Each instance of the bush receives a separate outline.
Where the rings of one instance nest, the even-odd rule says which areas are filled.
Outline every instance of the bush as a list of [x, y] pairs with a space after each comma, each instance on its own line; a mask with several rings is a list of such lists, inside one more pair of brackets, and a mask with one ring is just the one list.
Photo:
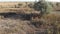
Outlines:
[[33, 7], [35, 10], [40, 11], [40, 16], [44, 16], [42, 15], [47, 14], [51, 12], [52, 11], [52, 7], [50, 3], [44, 1], [40, 1], [36, 3], [35, 3]]

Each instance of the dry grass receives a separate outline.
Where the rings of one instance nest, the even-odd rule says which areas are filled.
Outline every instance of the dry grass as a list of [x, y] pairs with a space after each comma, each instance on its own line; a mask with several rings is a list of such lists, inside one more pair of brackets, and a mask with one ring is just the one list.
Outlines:
[[6, 18], [8, 19], [0, 19], [0, 34], [25, 34], [29, 32], [33, 32], [34, 31], [33, 28], [32, 28], [26, 23], [29, 23], [29, 21], [23, 21], [18, 19], [14, 20], [16, 19], [10, 19]]
[[[21, 19], [2, 18], [3, 16], [2, 17], [0, 16], [1, 18], [0, 18], [0, 34], [34, 34], [34, 32], [37, 30], [38, 31], [40, 32], [41, 31], [45, 29], [48, 29], [48, 32], [51, 31], [51, 28], [53, 30], [56, 31], [57, 34], [60, 34], [59, 32], [60, 32], [60, 15], [59, 14], [48, 14], [48, 15], [45, 15], [40, 20], [39, 18], [35, 19], [35, 22], [34, 23], [30, 21], [27, 21], [27, 20], [21, 20]], [[31, 8], [28, 7], [28, 8], [0, 8], [0, 13], [7, 11], [6, 12], [9, 12], [10, 11], [10, 12], [15, 12], [16, 11], [16, 12], [19, 13], [19, 12], [23, 14], [26, 12], [26, 13], [37, 13], [37, 11], [35, 12], [35, 10]], [[10, 6], [13, 6], [13, 4], [15, 5], [15, 4], [17, 4], [17, 3], [12, 3], [12, 5], [11, 5], [11, 3], [9, 3], [7, 4], [5, 3], [5, 4], [4, 3], [0, 3], [0, 5], [5, 5], [6, 6], [7, 5], [8, 6], [10, 4]], [[56, 26], [57, 30], [54, 29]], [[15, 18], [14, 16], [13, 18]], [[38, 23], [37, 21], [39, 21]], [[50, 34], [52, 34], [51, 32]], [[22, 3], [25, 4], [25, 3]], [[18, 18], [18, 17], [15, 17]], [[58, 30], [58, 33], [57, 33]], [[37, 26], [35, 27], [35, 26]], [[17, 12], [18, 11], [18, 12]], [[27, 16], [28, 17], [28, 16]], [[1, 18], [2, 18], [2, 19]], [[39, 20], [38, 20], [39, 19]], [[49, 29], [50, 29], [50, 30]], [[40, 31], [39, 31], [40, 30]], [[53, 31], [52, 31], [53, 32]], [[54, 32], [55, 33], [55, 32]]]
[[[50, 34], [53, 34], [53, 33], [55, 33], [55, 34], [60, 34], [60, 33], [59, 33], [60, 31], [59, 31], [60, 30], [60, 15], [59, 14], [49, 14], [42, 17], [45, 20], [46, 24], [48, 26], [48, 30], [49, 28], [53, 28], [54, 30], [52, 31], [53, 33]], [[56, 31], [54, 32], [54, 31]], [[52, 26], [52, 27], [51, 27]], [[56, 28], [56, 29], [55, 28]], [[56, 33], [55, 33], [56, 32]]]

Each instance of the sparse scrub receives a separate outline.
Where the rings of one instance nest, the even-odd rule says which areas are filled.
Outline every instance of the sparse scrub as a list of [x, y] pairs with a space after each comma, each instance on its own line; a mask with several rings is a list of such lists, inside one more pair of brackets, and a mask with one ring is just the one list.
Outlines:
[[52, 10], [52, 6], [49, 2], [45, 2], [45, 0], [42, 0], [36, 3], [34, 3], [33, 8], [38, 11], [40, 11], [40, 15], [41, 17], [46, 14], [49, 14]]
[[[44, 15], [46, 16], [42, 17], [46, 22], [46, 25], [50, 28], [52, 29], [52, 34], [58, 34], [59, 33], [60, 23], [59, 25], [60, 21], [60, 17], [59, 19], [60, 15], [54, 14], [47, 14], [49, 15]], [[52, 27], [51, 28], [51, 26], [52, 26]], [[51, 30], [50, 29], [50, 31], [51, 31]]]
[[[52, 12], [52, 7], [51, 7], [50, 3], [47, 3], [42, 1], [43, 2], [39, 1], [40, 2], [34, 3], [34, 5], [31, 4], [29, 5], [30, 7], [28, 7], [27, 9], [23, 9], [26, 8], [27, 6], [21, 9], [14, 9], [14, 8], [21, 8], [20, 6], [22, 5], [19, 3], [17, 5], [14, 5], [13, 9], [9, 9], [8, 8], [7, 9], [5, 8], [5, 9], [0, 9], [0, 10], [4, 10], [3, 12], [5, 12], [5, 10], [7, 11], [10, 11], [11, 12], [11, 11], [16, 11], [17, 14], [14, 13], [5, 13], [5, 14], [3, 13], [5, 15], [6, 18], [0, 19], [0, 34], [34, 34], [34, 33], [36, 34], [36, 31], [37, 31], [37, 33], [39, 34], [39, 33], [44, 33], [44, 34], [60, 34], [60, 15], [57, 14], [53, 14], [49, 12]], [[37, 12], [40, 11], [40, 14], [35, 14], [35, 13], [32, 15], [37, 18], [35, 20], [30, 20], [33, 17], [30, 15], [30, 12], [33, 12], [33, 11], [35, 12], [36, 10]], [[17, 12], [17, 10], [19, 11], [21, 11], [19, 15], [17, 15], [19, 12]], [[24, 13], [27, 12], [28, 14]], [[26, 3], [27, 5], [28, 3]], [[11, 18], [11, 16], [13, 17]], [[44, 4], [42, 5], [42, 4]], [[47, 13], [49, 13], [47, 14]], [[41, 18], [40, 17], [41, 16]], [[22, 7], [23, 7], [23, 6]], [[1, 11], [0, 11], [1, 12]], [[29, 13], [28, 12], [29, 12]], [[16, 15], [17, 15], [17, 16]], [[9, 18], [8, 17], [9, 17]]]

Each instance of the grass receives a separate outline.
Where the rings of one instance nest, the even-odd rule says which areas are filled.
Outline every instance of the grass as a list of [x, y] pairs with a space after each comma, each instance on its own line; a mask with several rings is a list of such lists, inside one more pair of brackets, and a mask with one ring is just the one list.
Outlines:
[[[50, 14], [46, 15], [42, 18], [46, 21], [46, 25], [50, 28], [47, 29], [52, 28], [53, 28], [53, 32], [52, 30], [53, 33], [52, 34], [54, 33], [56, 34], [60, 34], [59, 32], [60, 32], [59, 30], [60, 26], [60, 15], [56, 14]], [[53, 27], [50, 27], [51, 26]], [[56, 32], [56, 33], [55, 33], [55, 32]]]
[[[40, 29], [41, 31], [46, 31], [47, 30], [47, 32], [48, 34], [60, 34], [60, 15], [55, 13], [55, 14], [48, 14], [48, 15], [45, 15], [40, 19], [39, 18], [35, 19], [35, 22], [27, 21], [27, 20], [21, 20], [21, 19], [10, 19], [10, 18], [2, 18], [3, 16], [2, 17], [0, 16], [1, 17], [0, 19], [0, 34], [34, 34], [34, 32], [39, 31], [40, 32]], [[29, 11], [30, 12], [31, 11], [31, 12], [34, 11], [33, 9], [30, 8], [24, 9], [23, 8], [21, 9], [20, 8], [10, 8], [9, 10], [8, 8], [0, 8], [0, 12], [8, 11], [12, 9], [12, 11], [20, 10], [19, 11], [21, 10], [21, 11], [25, 11], [26, 12], [26, 11], [28, 12]], [[16, 18], [18, 18], [17, 16]], [[38, 23], [37, 21], [39, 21]], [[45, 29], [47, 29], [45, 30]], [[22, 12], [23, 13], [23, 12]], [[27, 16], [28, 17], [28, 16]], [[15, 17], [14, 18], [15, 18]], [[40, 20], [40, 21], [39, 20]]]
[[[60, 15], [59, 14], [48, 14], [48, 15], [45, 15], [41, 19], [39, 19], [40, 20], [40, 22], [37, 22], [35, 21], [35, 23], [26, 20], [20, 20], [20, 19], [10, 19], [10, 18], [3, 18], [3, 19], [0, 19], [0, 34], [26, 34], [27, 33], [33, 34], [36, 30], [39, 30], [42, 29], [43, 30], [43, 29], [47, 29], [48, 32], [46, 33], [53, 34], [54, 33], [60, 34], [60, 29], [59, 28], [60, 28]], [[53, 31], [51, 32], [51, 31]], [[52, 33], [52, 32], [54, 32]], [[18, 17], [17, 17], [18, 18]], [[38, 19], [37, 19], [38, 20]]]

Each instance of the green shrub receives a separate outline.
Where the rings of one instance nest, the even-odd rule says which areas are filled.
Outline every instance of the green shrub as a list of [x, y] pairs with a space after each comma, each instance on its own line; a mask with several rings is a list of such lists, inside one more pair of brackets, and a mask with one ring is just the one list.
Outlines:
[[33, 7], [35, 10], [40, 11], [40, 15], [43, 16], [45, 14], [49, 14], [52, 10], [52, 5], [50, 3], [43, 0], [42, 2], [42, 0], [40, 1], [35, 3]]

